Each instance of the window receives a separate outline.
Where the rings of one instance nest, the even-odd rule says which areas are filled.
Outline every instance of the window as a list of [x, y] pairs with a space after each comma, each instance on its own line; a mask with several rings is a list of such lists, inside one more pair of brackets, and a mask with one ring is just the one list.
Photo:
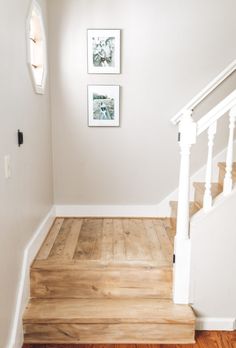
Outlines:
[[46, 43], [46, 39], [44, 26], [41, 8], [35, 0], [34, 0], [31, 5], [27, 21], [27, 38], [28, 60], [29, 68], [35, 90], [36, 93], [43, 94], [45, 88], [47, 73], [47, 64]]

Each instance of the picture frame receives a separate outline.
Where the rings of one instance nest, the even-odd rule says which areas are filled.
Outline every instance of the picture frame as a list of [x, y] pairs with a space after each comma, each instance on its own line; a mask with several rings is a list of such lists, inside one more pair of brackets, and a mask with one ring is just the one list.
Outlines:
[[87, 29], [87, 43], [88, 65], [88, 74], [120, 74], [120, 40], [121, 30], [117, 29]]
[[120, 86], [116, 85], [88, 85], [88, 127], [119, 127], [120, 123]]

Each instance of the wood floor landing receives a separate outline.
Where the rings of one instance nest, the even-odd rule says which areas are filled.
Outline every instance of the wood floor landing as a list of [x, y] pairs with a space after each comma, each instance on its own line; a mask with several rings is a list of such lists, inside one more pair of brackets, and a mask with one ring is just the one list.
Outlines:
[[77, 267], [102, 267], [106, 265], [113, 266], [130, 265], [164, 267], [172, 267], [174, 230], [171, 228], [169, 219], [136, 219], [82, 218], [57, 218], [38, 254], [32, 268], [38, 268]]
[[194, 343], [195, 316], [190, 306], [184, 305], [176, 305], [172, 303], [172, 263], [174, 232], [170, 225], [170, 219], [160, 219], [78, 218], [57, 218], [43, 244], [31, 268], [30, 275], [31, 297], [23, 318], [25, 343], [162, 343]]

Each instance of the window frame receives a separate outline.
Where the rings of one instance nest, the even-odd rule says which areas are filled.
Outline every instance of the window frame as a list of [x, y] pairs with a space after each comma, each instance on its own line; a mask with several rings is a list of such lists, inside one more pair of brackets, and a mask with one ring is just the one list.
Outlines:
[[[46, 35], [43, 15], [42, 10], [39, 4], [36, 0], [32, 0], [31, 3], [28, 13], [26, 23], [26, 29], [27, 51], [27, 63], [29, 70], [33, 86], [36, 94], [44, 94], [46, 85], [48, 69], [47, 54], [47, 48]], [[43, 70], [42, 81], [40, 85], [37, 84], [35, 76], [34, 69], [31, 59], [31, 44], [32, 38], [30, 37], [31, 31], [31, 20], [33, 11], [35, 12], [39, 19], [41, 31], [42, 41], [42, 47], [43, 53], [42, 51], [43, 61]]]

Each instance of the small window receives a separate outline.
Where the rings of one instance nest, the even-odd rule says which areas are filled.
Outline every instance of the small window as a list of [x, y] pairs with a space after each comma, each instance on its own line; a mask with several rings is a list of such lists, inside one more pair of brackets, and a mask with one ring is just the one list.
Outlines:
[[30, 72], [36, 93], [43, 94], [45, 88], [47, 73], [47, 64], [46, 43], [46, 39], [44, 26], [41, 8], [36, 1], [33, 1], [31, 5], [27, 21], [27, 39], [28, 57], [28, 61]]

